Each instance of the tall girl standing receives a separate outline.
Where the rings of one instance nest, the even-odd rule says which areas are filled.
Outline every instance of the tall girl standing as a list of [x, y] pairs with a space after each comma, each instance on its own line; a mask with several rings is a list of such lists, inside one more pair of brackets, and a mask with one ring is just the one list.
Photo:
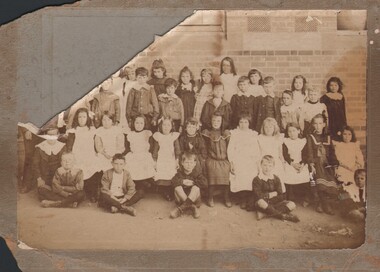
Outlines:
[[221, 81], [223, 85], [225, 90], [224, 99], [228, 102], [230, 102], [232, 96], [237, 93], [238, 89], [237, 88], [237, 84], [239, 77], [237, 74], [234, 62], [231, 57], [226, 57], [221, 61], [220, 70], [220, 81]]
[[341, 128], [347, 125], [346, 112], [345, 104], [345, 100], [344, 96], [342, 92], [343, 86], [343, 82], [337, 77], [332, 77], [327, 81], [326, 87], [327, 93], [320, 98], [320, 102], [325, 104], [327, 108], [329, 119], [328, 125], [329, 133], [334, 140], [338, 140], [339, 136], [337, 133], [341, 130]]
[[242, 114], [238, 120], [238, 127], [231, 131], [231, 136], [228, 147], [227, 152], [231, 167], [231, 171], [230, 188], [232, 193], [239, 192], [240, 206], [243, 210], [246, 208], [250, 197], [252, 193], [252, 181], [258, 174], [259, 164], [261, 157], [257, 138], [258, 134], [257, 132], [250, 129], [251, 116]]
[[198, 91], [195, 95], [196, 102], [194, 108], [194, 116], [197, 120], [199, 123], [204, 104], [210, 99], [213, 97], [213, 74], [211, 70], [209, 69], [203, 69], [201, 72], [201, 78], [199, 84]]
[[76, 166], [83, 171], [84, 187], [85, 192], [88, 198], [93, 202], [97, 201], [98, 188], [100, 184], [100, 180], [102, 175], [99, 165], [99, 161], [96, 155], [94, 145], [94, 138], [97, 130], [92, 126], [92, 122], [89, 116], [89, 111], [85, 108], [79, 108], [74, 117], [72, 129], [67, 130], [68, 137], [66, 145], [68, 151], [73, 153], [76, 159], [77, 164]]
[[160, 94], [165, 93], [166, 88], [165, 87], [166, 73], [166, 69], [164, 63], [161, 59], [159, 59], [153, 61], [151, 69], [151, 79], [147, 81], [147, 84], [152, 85], [154, 88], [157, 98]]
[[321, 213], [324, 212], [331, 215], [334, 214], [329, 202], [329, 197], [332, 196], [336, 198], [339, 192], [339, 187], [336, 182], [334, 168], [338, 163], [330, 137], [326, 132], [326, 125], [327, 127], [326, 118], [321, 114], [317, 114], [312, 120], [312, 125], [314, 129], [314, 133], [307, 135], [307, 161], [316, 183], [316, 188], [312, 188], [314, 196], [315, 206], [316, 211]]
[[202, 134], [205, 138], [205, 140], [208, 152], [208, 157], [206, 161], [206, 165], [209, 189], [208, 201], [208, 205], [213, 208], [214, 204], [214, 193], [217, 187], [220, 187], [223, 193], [225, 205], [228, 207], [232, 207], [232, 205], [229, 194], [230, 190], [229, 185], [230, 164], [227, 157], [227, 148], [230, 136], [230, 132], [228, 130], [222, 131], [222, 124], [223, 120], [222, 116], [217, 113], [212, 116], [212, 128], [204, 130]]

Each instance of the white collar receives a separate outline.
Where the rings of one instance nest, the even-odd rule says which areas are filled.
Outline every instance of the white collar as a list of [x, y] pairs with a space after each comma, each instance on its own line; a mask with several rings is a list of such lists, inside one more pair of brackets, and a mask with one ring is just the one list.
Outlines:
[[268, 175], [264, 175], [260, 169], [260, 174], [259, 172], [258, 176], [261, 180], [268, 181], [270, 179], [274, 179], [274, 175], [272, 174]]
[[239, 90], [237, 94], [239, 96], [244, 96], [248, 97], [252, 96], [252, 93], [249, 91], [248, 91], [244, 93], [243, 92]]
[[191, 91], [192, 89], [192, 83], [190, 82], [187, 84], [182, 83], [181, 86], [183, 89]]
[[270, 94], [266, 94], [266, 92], [264, 97], [271, 96], [269, 97], [275, 98], [275, 94], [274, 93]]
[[57, 155], [62, 149], [65, 145], [64, 143], [58, 141], [53, 145], [49, 144], [47, 141], [47, 140], [42, 142], [39, 144], [35, 146], [38, 147], [48, 155], [53, 155], [51, 154]]

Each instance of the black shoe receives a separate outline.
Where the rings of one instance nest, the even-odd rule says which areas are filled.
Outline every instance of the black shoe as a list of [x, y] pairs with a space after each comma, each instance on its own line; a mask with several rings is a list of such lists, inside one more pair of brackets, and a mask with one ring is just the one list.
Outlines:
[[296, 223], [300, 221], [299, 218], [295, 215], [290, 213], [288, 214], [284, 214], [282, 215], [282, 219], [285, 220]]
[[324, 205], [322, 206], [323, 210], [326, 214], [333, 215], [335, 214], [331, 207], [329, 203], [326, 202], [322, 204]]

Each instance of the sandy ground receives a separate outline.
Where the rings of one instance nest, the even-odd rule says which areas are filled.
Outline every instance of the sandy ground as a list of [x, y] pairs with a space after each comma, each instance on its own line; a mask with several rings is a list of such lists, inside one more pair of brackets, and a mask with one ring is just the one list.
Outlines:
[[[179, 249], [202, 250], [252, 248], [296, 249], [355, 248], [362, 244], [365, 236], [364, 229], [364, 224], [353, 223], [336, 215], [317, 214], [310, 206], [305, 208], [299, 205], [294, 212], [302, 222], [294, 223], [268, 218], [257, 221], [255, 213], [242, 210], [237, 205], [227, 209], [216, 197], [215, 207], [211, 208], [203, 204], [200, 209], [202, 216], [198, 219], [193, 219], [189, 214], [173, 220], [169, 218], [169, 213], [175, 206], [174, 202], [168, 202], [159, 195], [151, 193], [135, 205], [138, 216], [134, 217], [124, 214], [112, 214], [86, 201], [80, 204], [79, 208], [41, 208], [37, 199], [37, 193], [34, 191], [18, 196], [18, 231], [19, 239], [31, 247], [42, 249], [117, 249], [140, 250], [174, 250]], [[337, 231], [341, 233], [331, 233]]]

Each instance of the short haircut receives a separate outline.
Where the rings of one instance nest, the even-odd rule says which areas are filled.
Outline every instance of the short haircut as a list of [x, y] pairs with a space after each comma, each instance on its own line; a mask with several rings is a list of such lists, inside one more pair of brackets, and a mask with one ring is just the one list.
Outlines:
[[263, 79], [263, 84], [265, 84], [274, 83], [275, 81], [274, 77], [270, 76], [268, 76]]
[[191, 117], [187, 119], [185, 123], [185, 127], [189, 124], [195, 125], [197, 126], [199, 125], [199, 121], [194, 117]]
[[113, 162], [117, 160], [123, 160], [125, 163], [125, 156], [124, 158], [123, 154], [120, 153], [116, 153], [112, 158], [112, 162]]
[[144, 67], [138, 67], [135, 71], [135, 73], [136, 77], [140, 75], [143, 76], [149, 76], [149, 72], [148, 69], [147, 69]]
[[196, 161], [197, 156], [196, 155], [195, 153], [189, 152], [184, 152], [181, 157], [181, 162], [184, 162], [186, 160], [192, 160]]
[[165, 87], [175, 86], [173, 87], [177, 88], [178, 84], [176, 80], [172, 78], [168, 78], [167, 80], [166, 78], [164, 85], [165, 83]]
[[354, 175], [354, 177], [355, 183], [357, 179], [360, 174], [365, 174], [366, 176], [366, 170], [364, 169], [359, 169], [355, 170]]
[[315, 92], [319, 93], [321, 92], [317, 89], [308, 87], [307, 90], [308, 93]]
[[238, 82], [238, 84], [244, 82], [244, 81], [248, 81], [249, 83], [249, 78], [246, 76], [241, 76], [238, 80], [237, 84]]
[[288, 90], [283, 91], [282, 96], [284, 94], [288, 94], [292, 99], [293, 97], [293, 92], [292, 91], [287, 89]]
[[269, 155], [264, 155], [261, 161], [261, 165], [263, 162], [263, 161], [267, 161], [273, 164], [274, 166], [275, 164], [275, 160], [273, 156]]

